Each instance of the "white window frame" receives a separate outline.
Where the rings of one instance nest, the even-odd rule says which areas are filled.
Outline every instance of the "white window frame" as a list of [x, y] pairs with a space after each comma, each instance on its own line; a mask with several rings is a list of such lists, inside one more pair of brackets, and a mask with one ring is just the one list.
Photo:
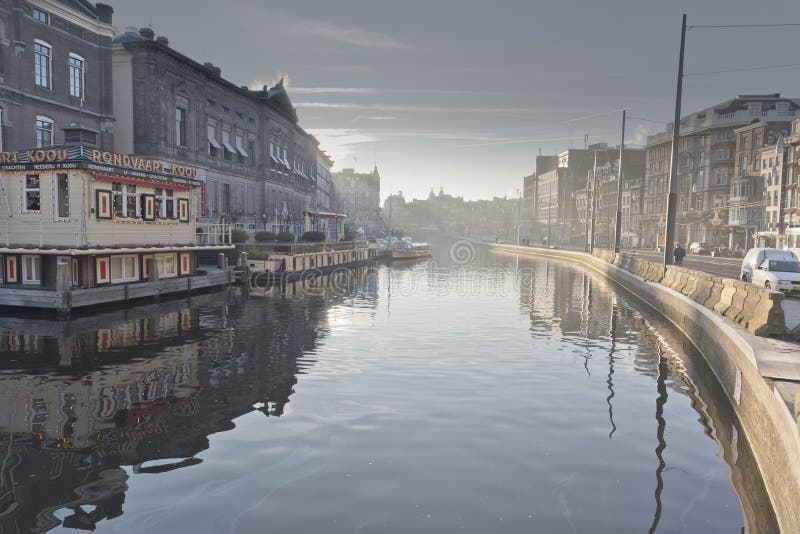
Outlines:
[[[70, 177], [68, 173], [56, 173], [53, 182], [53, 216], [54, 220], [66, 221], [70, 219], [69, 193], [70, 183]], [[65, 216], [61, 216], [59, 212], [59, 196], [60, 192], [59, 185], [60, 176], [65, 176], [67, 185], [66, 194], [66, 205], [67, 213]], [[41, 204], [41, 198], [40, 200], [40, 206]], [[40, 187], [41, 189], [41, 182]]]
[[[86, 60], [81, 56], [74, 53], [70, 53], [68, 59], [69, 87], [69, 93], [71, 97], [82, 99], [84, 98], [85, 88], [85, 80]], [[79, 71], [78, 88], [78, 94], [74, 94], [73, 90], [75, 85], [73, 75], [74, 71]], [[73, 66], [72, 61], [73, 60], [80, 62], [80, 66]]]
[[49, 12], [39, 9], [35, 7], [32, 7], [31, 15], [33, 19], [41, 23], [49, 25], [51, 20]]
[[188, 117], [188, 109], [179, 105], [175, 109], [175, 144], [178, 146], [184, 147], [188, 145], [187, 125]]
[[[138, 255], [132, 254], [134, 255], [115, 255], [110, 257], [109, 262], [109, 277], [110, 283], [121, 283], [138, 281], [139, 277], [139, 260]], [[119, 259], [124, 272], [125, 260], [127, 258], [133, 258], [133, 273], [122, 272], [123, 277], [115, 277], [116, 274], [114, 268], [114, 260]]]
[[[41, 175], [26, 174], [22, 176], [22, 185], [21, 189], [22, 193], [22, 200], [21, 209], [22, 213], [31, 213], [36, 214], [41, 213], [42, 207], [42, 188]], [[39, 210], [32, 209], [28, 209], [27, 204], [27, 196], [29, 192], [37, 192], [39, 196]], [[37, 176], [38, 180], [38, 187], [29, 189], [27, 179], [32, 176]]]
[[[165, 254], [158, 254], [154, 255], [155, 260], [158, 270], [159, 278], [173, 278], [178, 276], [178, 258], [176, 253], [169, 253]], [[170, 256], [172, 259], [172, 272], [165, 272], [166, 260]]]
[[[36, 140], [37, 148], [45, 148], [53, 146], [54, 142], [54, 121], [50, 117], [44, 116], [37, 116], [35, 124]], [[43, 145], [40, 143], [39, 132], [45, 132], [49, 131], [49, 144]], [[49, 130], [42, 128], [40, 128], [39, 124], [40, 122], [49, 124]]]
[[[22, 283], [25, 285], [41, 285], [41, 256], [35, 255], [23, 255], [21, 258], [22, 270]], [[28, 278], [28, 271], [27, 267], [29, 261], [32, 262], [32, 277]]]
[[[34, 39], [34, 82], [37, 87], [42, 87], [48, 89], [52, 89], [52, 63], [53, 47], [45, 41]], [[40, 84], [38, 78], [42, 78], [42, 76], [38, 75], [37, 71], [39, 64], [36, 57], [41, 55], [36, 49], [37, 45], [47, 49], [47, 56], [46, 54], [47, 61], [45, 77], [46, 77], [46, 85]]]

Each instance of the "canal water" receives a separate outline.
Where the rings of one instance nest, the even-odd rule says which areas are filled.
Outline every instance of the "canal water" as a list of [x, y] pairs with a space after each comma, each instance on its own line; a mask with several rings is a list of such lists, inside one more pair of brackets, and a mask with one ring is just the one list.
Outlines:
[[603, 279], [562, 262], [489, 254], [464, 243], [437, 244], [433, 262], [375, 267], [247, 297], [238, 289], [78, 317], [67, 323], [30, 318], [0, 317], [0, 534], [94, 529], [98, 532], [509, 533], [777, 532], [775, 521], [744, 434], [708, 368], [688, 341], [640, 302]]

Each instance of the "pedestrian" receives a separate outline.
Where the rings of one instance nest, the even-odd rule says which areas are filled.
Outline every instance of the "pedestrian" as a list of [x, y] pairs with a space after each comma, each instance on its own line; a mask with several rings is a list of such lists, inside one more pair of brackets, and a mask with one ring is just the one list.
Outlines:
[[674, 242], [674, 247], [675, 247], [673, 252], [674, 260], [674, 265], [679, 266], [683, 266], [683, 260], [686, 254], [685, 250], [682, 248], [678, 242]]

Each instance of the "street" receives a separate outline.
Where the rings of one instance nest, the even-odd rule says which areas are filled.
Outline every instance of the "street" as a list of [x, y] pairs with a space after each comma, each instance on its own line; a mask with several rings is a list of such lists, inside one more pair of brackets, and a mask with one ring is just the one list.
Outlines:
[[[742, 258], [726, 258], [687, 254], [684, 260], [684, 267], [690, 268], [707, 273], [712, 275], [738, 279], [740, 275], [741, 269]], [[638, 250], [634, 253], [636, 257], [651, 261], [663, 261], [663, 253], [652, 250]], [[629, 254], [634, 254], [629, 249], [623, 252]]]

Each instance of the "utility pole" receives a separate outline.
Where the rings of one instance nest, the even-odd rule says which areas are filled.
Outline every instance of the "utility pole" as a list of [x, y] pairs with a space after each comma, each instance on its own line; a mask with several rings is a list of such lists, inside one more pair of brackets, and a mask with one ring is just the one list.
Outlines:
[[592, 228], [589, 234], [589, 255], [594, 251], [594, 227], [596, 219], [596, 213], [597, 209], [595, 200], [597, 197], [597, 149], [594, 152], [594, 166], [592, 172]]
[[587, 170], [586, 193], [586, 207], [585, 222], [585, 252], [590, 252], [590, 229], [591, 207], [590, 184], [589, 173]]
[[518, 200], [517, 207], [517, 246], [521, 245], [520, 244], [521, 222], [521, 201], [522, 197], [519, 189], [517, 189]]
[[669, 186], [668, 190], [663, 264], [665, 268], [673, 263], [672, 245], [675, 238], [675, 234], [677, 203], [677, 168], [679, 149], [679, 143], [681, 112], [682, 86], [683, 77], [686, 24], [687, 16], [683, 13], [682, 22], [677, 83], [675, 110], [671, 156]]
[[548, 185], [548, 196], [549, 200], [548, 213], [547, 240], [547, 247], [549, 248], [551, 244], [551, 228], [552, 206], [552, 179]]
[[614, 246], [614, 253], [616, 254], [620, 252], [622, 217], [621, 205], [623, 185], [623, 161], [625, 138], [626, 114], [626, 110], [623, 109], [622, 114], [622, 124], [621, 139], [619, 151], [619, 159], [617, 192], [616, 215], [615, 237]]

